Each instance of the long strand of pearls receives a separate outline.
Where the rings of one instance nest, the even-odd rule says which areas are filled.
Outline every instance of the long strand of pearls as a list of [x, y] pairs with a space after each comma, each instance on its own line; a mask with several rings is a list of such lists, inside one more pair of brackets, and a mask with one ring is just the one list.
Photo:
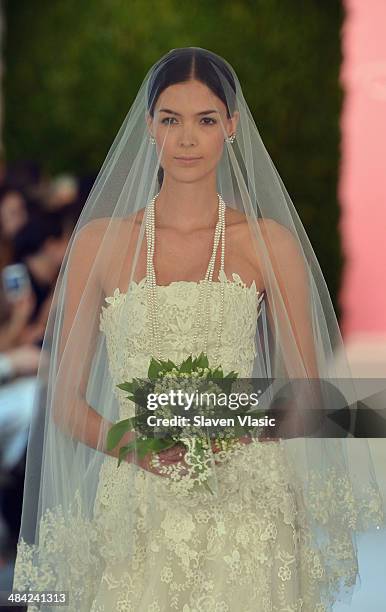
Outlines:
[[[159, 194], [156, 194], [146, 208], [147, 263], [146, 284], [147, 291], [148, 319], [152, 342], [152, 355], [158, 355], [158, 359], [165, 359], [160, 348], [160, 338], [158, 332], [159, 321], [157, 303], [157, 286], [153, 262], [155, 247], [155, 201]], [[206, 352], [209, 332], [210, 306], [210, 291], [212, 283], [214, 268], [218, 246], [221, 238], [221, 257], [220, 270], [224, 271], [225, 241], [225, 203], [219, 193], [219, 218], [215, 230], [212, 253], [204, 279], [199, 284], [200, 291], [199, 296], [198, 315], [194, 330], [192, 343], [194, 347], [197, 342], [198, 328], [200, 327], [202, 306], [205, 305], [204, 342], [204, 352]], [[223, 322], [224, 306], [224, 283], [220, 281], [220, 306], [215, 357], [215, 363], [218, 363]], [[205, 296], [203, 300], [203, 289]]]
[[154, 204], [156, 196], [155, 196], [146, 210], [147, 215], [146, 220], [147, 252], [147, 269], [146, 276], [147, 302], [150, 307], [148, 307], [148, 318], [150, 325], [152, 341], [152, 354], [159, 353], [159, 346], [157, 346], [157, 338], [156, 327], [157, 323], [156, 318], [156, 285], [155, 272], [152, 263], [154, 252], [155, 243], [154, 220]]
[[[209, 332], [210, 308], [210, 291], [212, 283], [215, 261], [220, 238], [222, 239], [221, 252], [221, 260], [220, 269], [224, 270], [225, 236], [225, 203], [219, 194], [219, 220], [216, 227], [212, 253], [206, 274], [203, 284], [206, 291], [204, 300], [200, 300], [199, 304], [200, 310], [199, 315], [200, 315], [202, 303], [206, 305], [204, 329], [204, 352], [207, 352], [207, 344]], [[217, 362], [219, 354], [222, 329], [222, 323], [224, 307], [224, 283], [220, 282], [220, 308], [219, 323], [217, 335], [217, 344], [215, 360]], [[193, 344], [197, 343], [197, 330], [193, 336]], [[201, 321], [198, 317], [196, 329]]]

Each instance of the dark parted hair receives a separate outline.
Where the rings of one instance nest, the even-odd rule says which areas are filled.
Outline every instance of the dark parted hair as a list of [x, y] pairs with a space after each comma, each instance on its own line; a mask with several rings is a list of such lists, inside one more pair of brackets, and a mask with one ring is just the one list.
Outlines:
[[46, 240], [50, 238], [54, 238], [58, 239], [63, 236], [66, 228], [65, 223], [66, 219], [65, 212], [59, 209], [58, 211], [44, 211], [34, 214], [29, 220], [17, 233], [13, 239], [13, 245], [14, 257], [17, 262], [22, 261], [29, 256], [35, 254], [41, 250]]
[[[194, 79], [206, 85], [226, 106], [228, 119], [232, 116], [235, 108], [235, 101], [236, 85], [232, 74], [223, 58], [208, 50], [194, 47], [185, 47], [171, 50], [156, 63], [150, 76], [147, 93], [147, 109], [151, 117], [154, 117], [154, 108], [161, 93], [169, 86]], [[161, 187], [164, 174], [163, 169], [160, 165], [158, 172], [158, 180]], [[226, 95], [223, 84], [224, 77], [228, 86]]]

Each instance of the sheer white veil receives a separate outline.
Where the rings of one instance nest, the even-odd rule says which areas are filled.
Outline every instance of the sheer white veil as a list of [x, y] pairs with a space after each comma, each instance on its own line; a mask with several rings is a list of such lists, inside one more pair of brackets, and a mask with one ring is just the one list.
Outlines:
[[[128, 395], [115, 384], [139, 375], [136, 355], [143, 342], [144, 331], [130, 309], [129, 294], [145, 289], [146, 261], [145, 207], [162, 188], [164, 146], [174, 125], [162, 123], [157, 104], [160, 95], [168, 86], [194, 78], [208, 86], [212, 96], [212, 107], [219, 110], [217, 126], [200, 128], [222, 130], [223, 146], [217, 166], [217, 189], [228, 207], [242, 215], [252, 258], [262, 275], [264, 298], [257, 321], [251, 378], [276, 381], [267, 396], [267, 407], [280, 391], [289, 399], [280, 443], [302, 495], [304, 519], [310, 523], [315, 545], [321, 548], [328, 578], [326, 598], [349, 598], [358, 579], [355, 564], [356, 534], [383, 526], [383, 508], [366, 439], [353, 438], [355, 409], [359, 392], [346, 360], [343, 342], [324, 277], [302, 223], [256, 127], [235, 72], [226, 60], [198, 46], [171, 50], [149, 69], [103, 164], [72, 235], [59, 274], [43, 344], [38, 376], [39, 384], [28, 444], [23, 510], [13, 589], [69, 590], [75, 610], [83, 609], [99, 582], [105, 558], [131, 558], [137, 496], [128, 472], [122, 483], [128, 497], [125, 516], [117, 511], [115, 492], [98, 490], [99, 475], [107, 455], [106, 436], [111, 425], [127, 415]], [[99, 495], [107, 496], [114, 531], [105, 534], [94, 509]], [[241, 269], [229, 269], [225, 253], [225, 272], [230, 282], [234, 272], [253, 292], [254, 288]], [[350, 417], [348, 432], [328, 416], [336, 410]], [[228, 118], [238, 116], [234, 141], [230, 141]], [[171, 282], [190, 279], [188, 268], [183, 278], [169, 266]], [[164, 351], [173, 356], [173, 338], [166, 339]], [[316, 409], [322, 408], [322, 429], [317, 429]], [[150, 509], [155, 491], [149, 486], [148, 501]], [[123, 331], [130, 327], [132, 339], [127, 343]], [[232, 367], [246, 372], [245, 361]], [[112, 334], [123, 342], [111, 342]], [[107, 321], [111, 335], [105, 334]], [[209, 359], [214, 347], [208, 346]], [[150, 140], [150, 129], [156, 143]]]

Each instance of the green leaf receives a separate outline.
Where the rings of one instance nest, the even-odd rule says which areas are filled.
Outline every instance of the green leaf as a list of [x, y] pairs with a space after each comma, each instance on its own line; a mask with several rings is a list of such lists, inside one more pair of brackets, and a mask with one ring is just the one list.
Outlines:
[[127, 419], [119, 421], [110, 428], [107, 435], [106, 442], [106, 446], [107, 450], [112, 450], [118, 443], [122, 437], [126, 432], [134, 429], [135, 425], [135, 416]]
[[148, 371], [148, 377], [152, 380], [157, 380], [158, 376], [158, 373], [163, 371], [164, 367], [162, 363], [158, 361], [153, 358], [151, 358], [151, 359]]
[[153, 450], [150, 439], [145, 439], [147, 440], [141, 440], [137, 441], [136, 452], [141, 460], [142, 459], [150, 452], [153, 452]]
[[165, 449], [170, 448], [176, 445], [176, 441], [171, 438], [158, 438], [158, 448], [152, 451], [154, 452], [158, 452]]
[[238, 376], [238, 372], [234, 371], [229, 372], [225, 377], [224, 375], [224, 378], [231, 379], [236, 379]]
[[122, 388], [120, 389], [133, 393], [134, 395], [136, 391], [142, 388], [144, 383], [143, 379], [133, 378], [132, 382], [126, 381], [122, 383], [117, 385], [117, 387]]
[[163, 361], [160, 363], [162, 363], [164, 367], [163, 368], [164, 371], [170, 371], [175, 368], [177, 368], [177, 366], [174, 362], [169, 359], [167, 361]]
[[118, 468], [123, 461], [125, 457], [128, 453], [130, 451], [128, 451], [126, 446], [122, 446], [119, 450], [118, 464]]
[[116, 385], [119, 388], [125, 391], [133, 393], [135, 389], [133, 388], [134, 386], [134, 381], [130, 382], [126, 382]]
[[219, 379], [224, 377], [223, 372], [221, 368], [221, 367], [219, 368], [215, 368], [217, 369], [213, 370], [211, 375], [210, 378]]
[[182, 362], [179, 371], [182, 373], [191, 373], [192, 371], [192, 356], [190, 355], [186, 360]]
[[199, 367], [203, 368], [207, 368], [209, 367], [208, 358], [204, 352], [201, 352], [198, 357], [197, 356], [194, 362], [194, 367], [199, 368]]
[[129, 443], [127, 447], [130, 451], [134, 451], [138, 455], [140, 459], [144, 458], [148, 453], [153, 452], [158, 452], [165, 449], [175, 445], [175, 441], [170, 438], [139, 438]]

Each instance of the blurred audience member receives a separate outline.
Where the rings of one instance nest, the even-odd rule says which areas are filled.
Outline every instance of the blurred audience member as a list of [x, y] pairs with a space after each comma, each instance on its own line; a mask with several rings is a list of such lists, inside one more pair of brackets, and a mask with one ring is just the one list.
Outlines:
[[61, 209], [66, 206], [76, 205], [79, 195], [78, 181], [74, 176], [63, 174], [57, 176], [50, 181], [50, 187], [46, 202], [46, 207], [51, 210]]
[[32, 203], [28, 201], [24, 194], [20, 191], [12, 187], [3, 185], [0, 189], [0, 269], [11, 263], [13, 257], [12, 240], [15, 235], [27, 222], [33, 208]]
[[17, 301], [9, 302], [6, 298], [2, 284], [0, 287], [0, 351], [5, 351], [21, 344], [24, 331], [34, 310], [36, 302], [35, 293], [31, 290], [20, 297]]
[[35, 375], [37, 373], [41, 351], [39, 347], [32, 345], [24, 345], [5, 352], [0, 352], [0, 384], [2, 384], [13, 378], [21, 376]]
[[48, 175], [44, 175], [37, 163], [26, 160], [6, 166], [3, 159], [3, 171], [0, 183], [0, 273], [6, 266], [16, 263], [24, 263], [27, 267], [32, 290], [19, 299], [8, 303], [5, 294], [0, 290], [0, 353], [27, 344], [41, 345], [52, 299], [57, 276], [71, 235], [82, 209], [83, 202], [87, 197], [90, 185], [86, 182], [83, 186], [82, 180], [68, 174], [61, 174], [52, 179]]
[[4, 187], [0, 192], [0, 224], [1, 236], [11, 240], [15, 235], [26, 223], [30, 214], [29, 205], [26, 198], [22, 193], [22, 192], [10, 187]]
[[36, 303], [28, 320], [28, 324], [21, 336], [22, 342], [40, 342], [43, 337], [57, 277], [67, 246], [73, 227], [73, 221], [70, 213], [66, 214], [62, 210], [55, 213], [41, 213], [32, 217], [14, 238], [14, 247], [15, 261], [24, 263], [27, 267], [29, 273], [32, 289], [35, 295]]

